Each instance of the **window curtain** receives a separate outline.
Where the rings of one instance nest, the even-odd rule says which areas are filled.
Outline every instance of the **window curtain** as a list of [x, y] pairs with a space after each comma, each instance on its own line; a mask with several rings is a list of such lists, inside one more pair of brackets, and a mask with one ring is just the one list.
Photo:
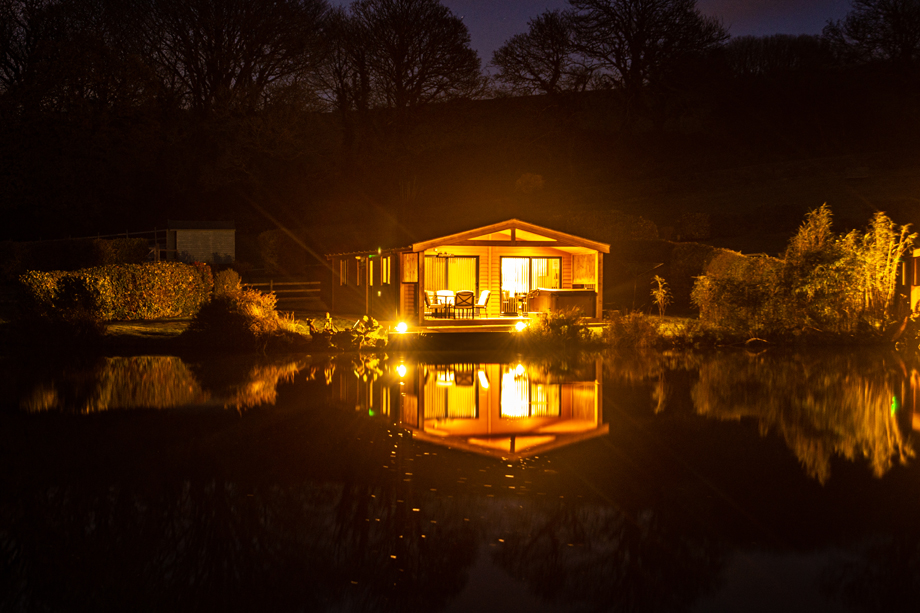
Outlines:
[[425, 261], [425, 289], [433, 291], [448, 289], [447, 284], [447, 276], [448, 272], [447, 259], [433, 256], [426, 256]]
[[557, 289], [561, 288], [560, 260], [556, 258], [532, 258], [532, 278], [534, 281], [533, 288]]
[[455, 292], [466, 290], [477, 292], [477, 261], [475, 257], [455, 257], [447, 259], [447, 288]]

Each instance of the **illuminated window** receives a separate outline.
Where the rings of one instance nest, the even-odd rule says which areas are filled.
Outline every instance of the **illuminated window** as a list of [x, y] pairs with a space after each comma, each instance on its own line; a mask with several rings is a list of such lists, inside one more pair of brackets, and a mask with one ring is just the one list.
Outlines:
[[501, 289], [512, 294], [526, 293], [533, 289], [541, 288], [550, 289], [561, 289], [561, 258], [551, 257], [501, 257]]
[[454, 256], [446, 257], [426, 256], [425, 263], [425, 289], [434, 291], [441, 290], [450, 290], [455, 291], [469, 290], [478, 295], [479, 289], [478, 279], [479, 261], [478, 256]]
[[391, 260], [390, 256], [386, 256], [381, 259], [381, 284], [386, 285], [391, 284]]
[[342, 259], [339, 264], [339, 285], [346, 285], [348, 277], [348, 260]]
[[374, 284], [374, 261], [369, 259], [367, 262], [368, 274], [368, 285], [373, 286]]

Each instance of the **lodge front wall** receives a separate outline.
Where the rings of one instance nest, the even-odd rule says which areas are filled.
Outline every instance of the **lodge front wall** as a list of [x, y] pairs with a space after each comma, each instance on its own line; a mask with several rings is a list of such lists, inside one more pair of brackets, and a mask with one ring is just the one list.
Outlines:
[[[479, 260], [479, 287], [469, 289], [475, 291], [477, 299], [483, 290], [490, 290], [490, 296], [486, 311], [486, 317], [501, 317], [501, 257], [556, 257], [561, 258], [562, 268], [561, 288], [571, 288], [572, 278], [572, 254], [554, 248], [486, 247], [452, 246], [438, 247], [438, 252], [445, 252], [457, 256], [477, 256]], [[424, 255], [428, 256], [437, 255], [436, 250], [428, 250]], [[419, 277], [424, 280], [424, 274], [420, 270]]]
[[[434, 256], [438, 253], [448, 253], [454, 256], [477, 256], [479, 260], [479, 288], [469, 288], [476, 292], [477, 299], [482, 291], [488, 289], [490, 294], [485, 317], [501, 317], [501, 261], [503, 257], [549, 257], [561, 259], [561, 277], [560, 284], [562, 289], [573, 289], [575, 254], [559, 248], [531, 246], [525, 247], [482, 247], [445, 245], [425, 252], [425, 256]], [[593, 252], [593, 289], [599, 289], [599, 279], [602, 272], [602, 263], [601, 254]], [[411, 291], [404, 291], [401, 303], [401, 313], [413, 312], [410, 308], [410, 301], [406, 300]], [[419, 279], [424, 280], [424, 260], [419, 253]], [[413, 304], [419, 311], [419, 321], [422, 317], [421, 305]], [[597, 313], [601, 312], [600, 298], [598, 300]]]

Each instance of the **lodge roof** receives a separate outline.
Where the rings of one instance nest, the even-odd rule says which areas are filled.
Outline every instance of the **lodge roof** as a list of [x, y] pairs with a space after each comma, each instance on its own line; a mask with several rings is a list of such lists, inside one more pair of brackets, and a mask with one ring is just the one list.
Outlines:
[[533, 234], [552, 239], [561, 244], [588, 248], [608, 254], [610, 250], [609, 244], [599, 242], [543, 227], [516, 219], [510, 219], [505, 221], [426, 241], [412, 244], [412, 250], [418, 252], [441, 245], [456, 243], [462, 241], [471, 240], [484, 236], [503, 232], [507, 230], [521, 230]]
[[235, 229], [235, 223], [233, 220], [213, 221], [189, 220], [168, 220], [167, 225], [169, 230], [231, 230]]
[[[402, 252], [421, 252], [434, 247], [472, 240], [489, 235], [501, 233], [510, 230], [518, 230], [550, 239], [557, 245], [574, 246], [591, 249], [604, 253], [610, 253], [610, 245], [533, 224], [517, 219], [510, 219], [505, 221], [415, 243], [401, 247], [383, 248], [369, 251], [363, 250], [333, 253], [329, 253], [326, 257], [364, 256], [376, 252], [385, 255]], [[502, 245], [513, 246], [516, 241], [500, 241]]]

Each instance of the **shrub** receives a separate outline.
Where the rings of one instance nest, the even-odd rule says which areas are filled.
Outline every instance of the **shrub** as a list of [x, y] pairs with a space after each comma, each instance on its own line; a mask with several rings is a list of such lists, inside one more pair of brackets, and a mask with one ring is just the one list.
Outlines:
[[554, 310], [544, 313], [540, 313], [522, 333], [522, 337], [525, 342], [543, 345], [557, 346], [563, 348], [593, 343], [596, 340], [590, 330], [582, 321], [582, 312], [576, 308], [564, 310]]
[[288, 345], [306, 340], [300, 328], [293, 319], [280, 316], [276, 310], [276, 296], [271, 293], [266, 294], [250, 288], [243, 288], [231, 292], [217, 293], [200, 309], [186, 333], [188, 337], [199, 339], [213, 346], [246, 349], [265, 349], [272, 343], [282, 342]]
[[635, 348], [636, 347], [650, 347], [656, 345], [659, 340], [658, 326], [647, 316], [637, 312], [633, 312], [622, 315], [617, 313], [607, 316], [603, 333], [603, 342], [611, 346]]
[[663, 317], [666, 309], [673, 301], [672, 295], [669, 287], [666, 281], [658, 275], [655, 275], [652, 280], [652, 289], [650, 293], [654, 303], [658, 308], [659, 312], [659, 316]]
[[900, 259], [907, 253], [915, 236], [904, 227], [899, 227], [882, 213], [876, 213], [865, 233], [852, 232], [840, 238], [831, 231], [831, 210], [825, 205], [808, 214], [800, 229], [790, 241], [782, 260], [771, 258], [721, 254], [713, 258], [693, 289], [692, 300], [700, 309], [701, 320], [730, 331], [772, 335], [803, 334], [833, 337], [861, 335], [878, 338], [895, 319], [897, 277]]
[[61, 278], [68, 273], [61, 271], [48, 272], [28, 271], [19, 277], [22, 297], [20, 301], [24, 315], [37, 316], [50, 316], [58, 301], [58, 284]]
[[711, 261], [704, 276], [699, 278], [691, 294], [691, 300], [700, 310], [700, 319], [705, 322], [719, 325], [729, 331], [741, 334], [756, 335], [775, 333], [783, 330], [786, 307], [781, 285], [782, 261], [764, 256], [748, 257], [732, 252], [722, 252]]
[[194, 266], [178, 263], [116, 265], [91, 268], [73, 272], [57, 272], [46, 273], [31, 271], [19, 277], [25, 296], [23, 301], [28, 314], [65, 320], [91, 318], [98, 321], [193, 316], [211, 293], [210, 268], [205, 264]]
[[239, 274], [232, 269], [227, 269], [217, 273], [214, 278], [214, 287], [213, 291], [214, 295], [218, 295], [236, 292], [241, 289], [241, 279]]
[[675, 245], [668, 260], [669, 264], [669, 272], [668, 276], [675, 305], [679, 307], [685, 307], [691, 304], [691, 291], [694, 284], [694, 279], [704, 273], [708, 265], [717, 255], [725, 253], [733, 253], [726, 250], [698, 243], [680, 243]]

